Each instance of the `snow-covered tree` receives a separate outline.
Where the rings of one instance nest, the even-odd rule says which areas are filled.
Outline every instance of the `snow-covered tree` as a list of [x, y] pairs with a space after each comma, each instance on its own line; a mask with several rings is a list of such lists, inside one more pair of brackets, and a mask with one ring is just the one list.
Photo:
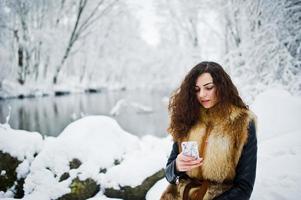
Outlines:
[[107, 2], [108, 1], [102, 0], [98, 0], [97, 2], [93, 2], [86, 0], [79, 0], [76, 6], [76, 9], [74, 14], [75, 16], [73, 20], [72, 27], [68, 41], [66, 46], [64, 49], [64, 54], [55, 70], [55, 72], [53, 78], [53, 83], [56, 84], [57, 82], [58, 77], [64, 65], [66, 60], [69, 56], [75, 43], [76, 42], [83, 37], [84, 37], [88, 34], [90, 30], [89, 30], [94, 23], [110, 11], [114, 5], [117, 1], [115, 0]]
[[251, 92], [252, 97], [269, 86], [279, 84], [285, 87], [290, 91], [300, 93], [301, 82], [300, 75], [301, 75], [300, 50], [301, 25], [300, 21], [301, 11], [301, 1], [293, 1], [289, 0], [283, 1], [261, 0], [251, 1], [231, 0], [224, 3], [225, 43], [225, 62], [229, 70], [235, 77], [239, 77], [238, 81], [242, 85], [248, 85], [247, 91]]
[[[53, 1], [39, 0], [35, 1], [23, 0], [14, 0], [10, 1], [1, 1], [1, 18], [0, 22], [1, 32], [0, 45], [1, 49], [9, 50], [9, 66], [16, 75], [13, 75], [18, 81], [22, 85], [28, 82], [52, 81], [56, 83], [59, 75], [64, 68], [64, 64], [69, 57], [75, 54], [81, 47], [82, 43], [86, 37], [90, 34], [96, 22], [98, 22], [112, 10], [118, 0], [108, 1], [103, 0], [93, 1], [82, 0], [78, 1], [74, 0], [68, 1], [63, 0], [57, 1]], [[108, 17], [106, 20], [110, 20]]]

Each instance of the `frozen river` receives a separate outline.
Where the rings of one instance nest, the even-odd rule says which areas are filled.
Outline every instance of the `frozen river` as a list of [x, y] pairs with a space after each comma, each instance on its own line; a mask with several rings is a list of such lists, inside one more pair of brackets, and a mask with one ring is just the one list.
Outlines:
[[[89, 94], [74, 94], [58, 97], [52, 96], [33, 98], [0, 100], [0, 117], [1, 123], [4, 123], [9, 112], [9, 105], [11, 108], [11, 114], [9, 123], [12, 128], [39, 132], [43, 135], [48, 136], [58, 136], [67, 125], [73, 121], [87, 115], [105, 115], [114, 117], [123, 129], [138, 136], [141, 136], [149, 134], [163, 137], [167, 135], [166, 129], [168, 125], [167, 102], [167, 98], [171, 92], [160, 92], [144, 91], [140, 91], [117, 91], [111, 92], [105, 91], [101, 93]], [[114, 116], [109, 113], [114, 107], [119, 100], [121, 106], [117, 110], [119, 114]]]

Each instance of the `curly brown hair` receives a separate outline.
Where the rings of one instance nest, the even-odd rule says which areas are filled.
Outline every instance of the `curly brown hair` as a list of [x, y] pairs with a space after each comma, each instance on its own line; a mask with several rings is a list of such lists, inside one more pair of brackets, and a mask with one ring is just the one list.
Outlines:
[[208, 73], [212, 76], [214, 85], [216, 86], [216, 95], [219, 100], [218, 104], [222, 105], [223, 107], [227, 108], [228, 105], [234, 105], [241, 108], [248, 109], [248, 107], [243, 101], [239, 95], [238, 91], [236, 87], [233, 83], [230, 77], [218, 63], [205, 61], [198, 64], [190, 70], [190, 71], [186, 76], [178, 89], [175, 90], [170, 98], [168, 108], [170, 116], [170, 124], [167, 130], [171, 135], [179, 137], [186, 135], [190, 129], [197, 121], [200, 117], [200, 109], [202, 105], [198, 101], [196, 96], [195, 87], [196, 81], [199, 76], [204, 73]]

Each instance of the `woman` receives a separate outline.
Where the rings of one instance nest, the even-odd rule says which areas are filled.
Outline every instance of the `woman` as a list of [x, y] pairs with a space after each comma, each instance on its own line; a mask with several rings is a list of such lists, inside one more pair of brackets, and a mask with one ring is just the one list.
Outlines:
[[[169, 102], [170, 122], [168, 132], [172, 135], [174, 142], [170, 156], [167, 163], [165, 171], [167, 180], [171, 183], [162, 195], [160, 200], [171, 199], [200, 199], [209, 200], [213, 199], [218, 200], [242, 200], [250, 198], [254, 183], [256, 174], [257, 150], [257, 144], [255, 122], [255, 116], [241, 99], [236, 88], [228, 75], [219, 64], [212, 62], [202, 62], [194, 67], [186, 76], [179, 89], [174, 93]], [[182, 154], [181, 143], [188, 141], [197, 141], [200, 158], [196, 158]]]

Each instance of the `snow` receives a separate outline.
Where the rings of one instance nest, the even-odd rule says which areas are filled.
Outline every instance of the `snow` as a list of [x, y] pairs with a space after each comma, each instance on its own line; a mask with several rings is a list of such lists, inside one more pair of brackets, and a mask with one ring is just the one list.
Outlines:
[[125, 105], [126, 104], [126, 100], [125, 99], [121, 99], [119, 100], [118, 100], [114, 107], [112, 109], [111, 108], [110, 115], [115, 116], [119, 115], [121, 107]]
[[[111, 187], [118, 188], [126, 185], [134, 187], [140, 184], [146, 177], [150, 176], [164, 167], [171, 143], [171, 138], [162, 139], [151, 136], [146, 136], [141, 139], [121, 129], [115, 120], [104, 116], [87, 116], [69, 125], [57, 138], [49, 137], [45, 139], [43, 148], [30, 166], [26, 161], [17, 167], [20, 174], [30, 170], [31, 172], [27, 177], [24, 184], [25, 198], [33, 199], [37, 198], [42, 199], [55, 199], [70, 191], [68, 187], [72, 180], [77, 176], [82, 180], [90, 177], [102, 185], [102, 187]], [[75, 158], [79, 159], [82, 163], [80, 167], [76, 169], [69, 170], [69, 161]], [[65, 172], [69, 172], [70, 178], [60, 182], [59, 181], [60, 176]], [[106, 173], [99, 173], [100, 169], [107, 169]], [[121, 164], [113, 165], [117, 159]]]
[[127, 185], [134, 187], [140, 184], [146, 177], [150, 176], [164, 167], [169, 150], [170, 139], [161, 139], [150, 136], [146, 136], [142, 138], [138, 149], [132, 153], [124, 156], [124, 160], [121, 165], [115, 166], [109, 169], [106, 175], [105, 180], [107, 180], [107, 186], [110, 187], [118, 188], [118, 185], [124, 186]]
[[0, 97], [2, 98], [6, 98], [17, 97], [20, 95], [29, 96], [40, 97], [44, 95], [53, 95], [54, 91], [48, 86], [41, 84], [27, 84], [26, 86], [20, 87], [20, 84], [15, 82], [4, 79], [2, 82], [2, 86], [0, 92]]
[[122, 109], [123, 108], [129, 106], [127, 107], [131, 107], [135, 109], [135, 112], [140, 113], [152, 113], [153, 111], [154, 110], [150, 107], [142, 104], [138, 102], [133, 102], [125, 99], [122, 99], [118, 100], [114, 107], [111, 109], [110, 114], [110, 115], [115, 116], [119, 115]]
[[168, 183], [166, 179], [161, 179], [163, 180], [158, 181], [148, 192], [146, 196], [146, 200], [151, 200], [160, 199], [161, 194], [162, 194], [167, 187], [169, 183]]
[[21, 161], [28, 159], [32, 160], [34, 154], [40, 152], [43, 147], [43, 142], [41, 134], [40, 134], [36, 132], [31, 132], [20, 130], [14, 130], [10, 128], [8, 124], [0, 124], [0, 150], [5, 153], [7, 153]]
[[158, 23], [160, 19], [157, 14], [156, 16], [156, 11], [153, 4], [154, 4], [153, 0], [149, 0], [141, 2], [142, 1], [136, 0], [126, 0], [129, 4], [130, 9], [134, 12], [137, 18], [140, 22], [140, 30], [142, 39], [146, 41], [149, 45], [157, 46], [160, 42], [160, 34], [158, 28]]
[[259, 144], [258, 155], [258, 163], [257, 178], [254, 190], [253, 199], [260, 199], [264, 200], [275, 199], [286, 199], [295, 200], [300, 199], [301, 177], [300, 171], [301, 169], [301, 151], [300, 126], [299, 129], [288, 133], [284, 133], [273, 138], [264, 141]]
[[252, 110], [256, 113], [259, 118], [258, 123], [258, 137], [261, 139], [265, 139], [275, 137], [275, 135], [279, 135], [291, 132], [300, 128], [301, 110], [301, 102], [299, 97], [292, 97], [287, 91], [279, 89], [271, 89], [267, 91], [258, 95], [251, 107]]
[[301, 101], [300, 97], [293, 97], [286, 91], [278, 89], [271, 89], [257, 96], [254, 103], [251, 107], [258, 117], [258, 164], [257, 177], [253, 195], [253, 199], [291, 199], [289, 200], [298, 199], [301, 186], [301, 139], [300, 135], [301, 127], [300, 121], [301, 117]]
[[151, 107], [143, 105], [137, 102], [132, 102], [131, 105], [132, 106], [135, 108], [137, 113], [149, 113], [153, 112], [153, 109]]
[[[31, 169], [34, 173], [30, 174], [26, 180], [24, 187], [26, 194], [37, 195], [48, 193], [50, 198], [56, 198], [68, 192], [69, 191], [68, 186], [70, 183], [71, 179], [79, 175], [80, 180], [91, 177], [95, 180], [101, 179], [102, 175], [98, 174], [100, 168], [107, 168], [112, 167], [115, 159], [120, 160], [124, 154], [129, 153], [138, 145], [138, 139], [134, 136], [122, 130], [115, 121], [107, 117], [101, 116], [88, 116], [70, 124], [61, 134], [58, 138], [51, 138], [45, 142], [45, 146], [32, 164]], [[74, 158], [79, 159], [83, 164], [77, 169], [70, 170], [70, 178], [65, 181], [59, 182], [59, 177], [65, 172], [69, 172], [69, 162]], [[36, 185], [37, 181], [42, 184]], [[56, 174], [56, 179], [54, 176]]]
[[[54, 199], [70, 191], [68, 187], [74, 177], [78, 176], [82, 180], [90, 177], [99, 183], [102, 188], [111, 187], [117, 188], [126, 185], [134, 187], [140, 184], [146, 178], [164, 167], [171, 148], [172, 142], [170, 137], [158, 138], [150, 135], [139, 138], [123, 130], [114, 119], [103, 116], [87, 116], [70, 124], [57, 138], [49, 137], [43, 141], [39, 134], [18, 130], [13, 130], [7, 125], [0, 125], [0, 149], [24, 161], [17, 167], [18, 174], [23, 175], [30, 173], [27, 177], [24, 185], [25, 195], [24, 199]], [[294, 97], [284, 90], [272, 89], [258, 95], [251, 107], [258, 117], [258, 153], [257, 176], [253, 193], [251, 199], [299, 199], [299, 193], [301, 186], [301, 143], [300, 132], [301, 128], [300, 119], [301, 104], [300, 97]], [[155, 184], [146, 195], [146, 200], [158, 199], [169, 183], [163, 178]], [[82, 163], [80, 168], [69, 170], [69, 161], [75, 158], [79, 159]], [[101, 190], [97, 195], [89, 200], [100, 200], [111, 199], [104, 196]], [[59, 178], [65, 172], [69, 172], [70, 177], [63, 181], [59, 182]], [[33, 161], [24, 159], [31, 156], [35, 152], [40, 152]], [[11, 197], [11, 190], [4, 194], [0, 192], [0, 198]], [[99, 169], [107, 168], [107, 173], [99, 173]], [[116, 160], [121, 163], [117, 165], [113, 165]]]
[[[24, 178], [29, 173], [29, 169], [30, 163], [32, 163], [34, 159], [34, 155], [40, 152], [43, 147], [43, 140], [41, 134], [35, 132], [31, 132], [20, 130], [12, 130], [8, 124], [0, 124], [0, 152], [7, 153], [21, 161], [19, 165], [16, 170], [17, 176], [19, 178]], [[12, 191], [14, 186], [12, 188], [8, 189], [6, 193], [0, 191], [0, 198], [9, 197], [13, 195]], [[1, 172], [1, 176], [5, 175], [7, 171], [3, 170]]]

